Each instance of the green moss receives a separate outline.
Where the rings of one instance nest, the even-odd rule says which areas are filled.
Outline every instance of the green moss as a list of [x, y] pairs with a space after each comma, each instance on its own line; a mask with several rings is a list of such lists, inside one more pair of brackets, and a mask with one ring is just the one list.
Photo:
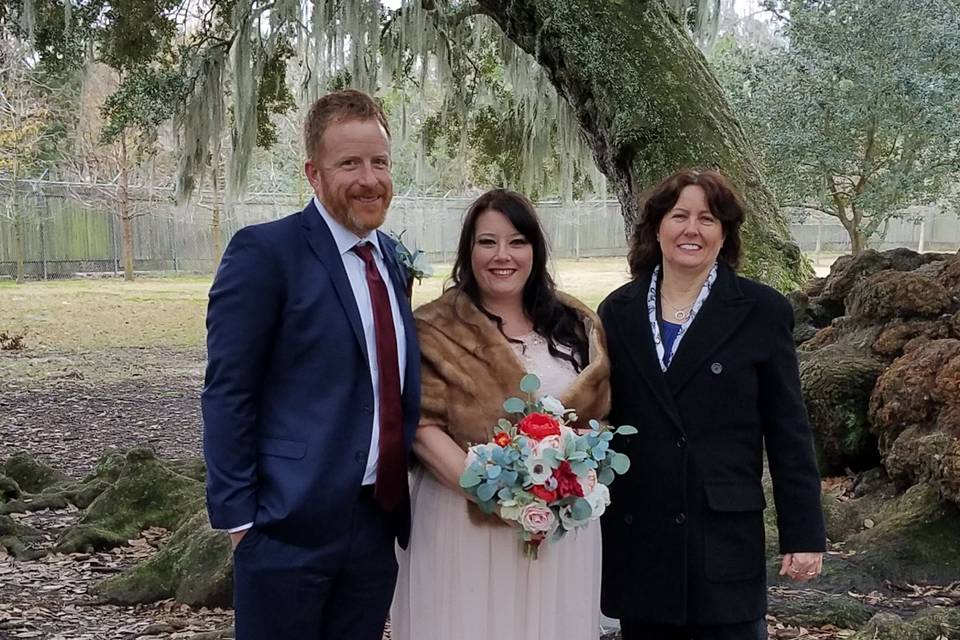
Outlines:
[[857, 633], [849, 640], [944, 640], [960, 637], [960, 608], [931, 607], [922, 611], [910, 620], [904, 621], [898, 616], [889, 613], [877, 614]]
[[4, 475], [16, 482], [22, 491], [30, 493], [38, 493], [49, 487], [66, 479], [65, 475], [46, 464], [38, 461], [27, 452], [18, 452], [7, 459], [3, 467]]
[[[82, 549], [84, 545], [103, 545], [122, 544], [147, 527], [154, 526], [176, 531], [185, 521], [203, 507], [203, 484], [168, 468], [147, 449], [134, 449], [127, 453], [115, 481], [111, 484], [94, 474], [72, 495], [80, 501], [97, 494], [87, 508], [79, 524], [65, 532], [57, 546], [61, 551]], [[100, 471], [105, 477], [116, 473], [118, 461], [114, 458], [105, 461]]]
[[132, 604], [170, 598], [194, 606], [229, 606], [232, 600], [232, 553], [229, 538], [221, 532], [210, 529], [205, 512], [201, 510], [180, 527], [165, 547], [153, 557], [118, 576], [113, 577], [96, 586], [94, 593], [107, 603]]

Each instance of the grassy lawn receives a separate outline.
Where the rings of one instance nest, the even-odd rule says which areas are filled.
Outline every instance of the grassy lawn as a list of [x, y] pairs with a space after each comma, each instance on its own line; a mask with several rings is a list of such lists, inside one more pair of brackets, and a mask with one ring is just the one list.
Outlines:
[[[28, 351], [91, 351], [114, 347], [194, 347], [203, 345], [205, 310], [210, 279], [203, 277], [172, 277], [168, 278], [143, 278], [131, 283], [116, 279], [84, 279], [17, 284], [0, 280], [0, 332], [23, 335]], [[598, 258], [581, 260], [561, 260], [554, 263], [554, 273], [560, 287], [594, 308], [614, 288], [627, 280], [625, 258]], [[441, 274], [414, 286], [414, 306], [439, 296], [450, 265], [435, 265], [435, 273]]]

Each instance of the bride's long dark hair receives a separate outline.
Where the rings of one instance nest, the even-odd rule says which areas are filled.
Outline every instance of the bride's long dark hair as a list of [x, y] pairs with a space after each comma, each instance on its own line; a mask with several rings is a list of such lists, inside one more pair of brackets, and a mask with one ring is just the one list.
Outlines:
[[[492, 319], [503, 334], [503, 320], [484, 307], [477, 280], [472, 268], [472, 255], [477, 220], [482, 213], [491, 210], [501, 212], [531, 245], [533, 251], [532, 268], [523, 290], [522, 303], [525, 314], [532, 321], [534, 330], [546, 339], [550, 354], [571, 363], [580, 372], [589, 361], [588, 340], [583, 322], [575, 310], [562, 304], [558, 298], [555, 284], [547, 269], [548, 249], [545, 234], [532, 204], [523, 194], [503, 189], [494, 189], [479, 197], [468, 209], [462, 228], [452, 275], [453, 286], [468, 297], [479, 310]], [[559, 350], [558, 346], [566, 347], [569, 351]]]

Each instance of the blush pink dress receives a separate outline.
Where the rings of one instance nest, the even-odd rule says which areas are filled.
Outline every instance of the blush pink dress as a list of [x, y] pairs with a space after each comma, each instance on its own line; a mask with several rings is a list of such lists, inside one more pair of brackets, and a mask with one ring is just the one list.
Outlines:
[[[510, 526], [476, 525], [468, 517], [467, 498], [438, 481], [430, 472], [419, 466], [410, 476], [413, 516], [410, 542], [406, 551], [398, 549], [399, 577], [391, 614], [391, 640], [597, 640], [600, 630], [600, 603], [601, 536], [598, 520], [554, 543], [544, 543], [535, 561], [524, 556], [516, 533]], [[525, 343], [512, 346], [524, 369], [541, 377], [541, 394], [559, 397], [578, 375], [570, 363], [550, 355], [545, 340], [535, 333], [519, 339]]]

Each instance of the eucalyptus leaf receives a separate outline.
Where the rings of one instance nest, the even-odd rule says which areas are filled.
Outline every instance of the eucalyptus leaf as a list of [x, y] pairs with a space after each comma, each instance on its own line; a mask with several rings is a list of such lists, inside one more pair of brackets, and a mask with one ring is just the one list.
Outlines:
[[588, 501], [582, 498], [575, 501], [571, 509], [571, 516], [576, 520], [586, 520], [592, 515], [592, 509]]
[[607, 467], [598, 473], [598, 480], [601, 484], [608, 485], [612, 484], [615, 478], [613, 470]]
[[541, 383], [539, 378], [533, 374], [527, 374], [521, 379], [520, 386], [520, 390], [525, 393], [531, 394], [540, 389]]
[[623, 475], [629, 470], [630, 465], [630, 461], [629, 457], [621, 453], [614, 453], [611, 458], [610, 463], [611, 468], [618, 474]]
[[469, 468], [464, 471], [460, 478], [459, 483], [462, 488], [471, 488], [477, 486], [483, 479], [480, 473], [472, 468]]
[[504, 418], [498, 419], [498, 426], [502, 428], [503, 430], [508, 431], [513, 427], [512, 423], [508, 420]]
[[488, 482], [480, 485], [477, 489], [477, 498], [482, 502], [486, 502], [491, 500], [497, 492], [497, 484]]
[[488, 479], [492, 480], [496, 479], [501, 475], [502, 471], [502, 467], [498, 466], [499, 465], [495, 465], [487, 468], [486, 474]]
[[615, 433], [622, 436], [629, 435], [634, 435], [638, 433], [638, 430], [634, 427], [630, 425], [621, 425], [616, 429]]
[[503, 405], [504, 410], [508, 413], [523, 413], [526, 408], [526, 401], [516, 397], [511, 397], [504, 402]]

